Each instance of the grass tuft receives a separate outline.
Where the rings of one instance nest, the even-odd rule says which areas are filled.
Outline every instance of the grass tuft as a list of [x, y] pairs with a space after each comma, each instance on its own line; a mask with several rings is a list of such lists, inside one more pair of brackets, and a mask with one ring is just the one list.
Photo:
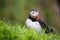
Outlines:
[[40, 33], [36, 33], [36, 32], [32, 30], [28, 30], [27, 28], [24, 27], [26, 26], [22, 27], [18, 25], [11, 26], [2, 21], [0, 21], [0, 40], [60, 40], [60, 34], [45, 34], [44, 32]]

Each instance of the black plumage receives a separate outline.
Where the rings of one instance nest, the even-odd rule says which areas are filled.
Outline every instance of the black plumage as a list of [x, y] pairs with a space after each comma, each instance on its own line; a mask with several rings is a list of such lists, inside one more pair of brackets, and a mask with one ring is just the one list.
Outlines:
[[38, 21], [40, 24], [42, 28], [42, 29], [46, 28], [45, 32], [46, 34], [50, 32], [53, 32], [53, 29], [49, 29], [49, 28], [46, 23], [41, 20], [39, 20], [39, 21], [33, 18], [29, 15], [29, 20], [30, 18], [33, 22]]

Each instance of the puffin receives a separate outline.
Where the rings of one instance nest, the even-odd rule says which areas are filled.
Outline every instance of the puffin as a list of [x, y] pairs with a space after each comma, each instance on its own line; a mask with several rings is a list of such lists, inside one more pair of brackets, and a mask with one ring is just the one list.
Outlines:
[[[42, 29], [46, 28], [45, 32], [46, 34], [49, 33], [49, 28], [46, 23], [42, 21], [39, 15], [39, 11], [35, 10], [31, 10], [29, 16], [26, 21], [26, 25], [28, 29], [32, 29], [37, 32], [41, 32], [42, 30]], [[51, 31], [52, 31], [52, 30], [51, 29]]]

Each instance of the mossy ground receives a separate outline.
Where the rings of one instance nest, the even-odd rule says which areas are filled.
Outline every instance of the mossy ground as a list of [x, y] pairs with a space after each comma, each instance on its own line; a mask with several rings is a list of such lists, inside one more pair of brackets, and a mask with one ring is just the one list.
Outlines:
[[49, 33], [51, 34], [45, 34], [44, 32], [40, 33], [38, 33], [32, 30], [28, 30], [27, 28], [24, 27], [26, 26], [22, 27], [19, 25], [15, 25], [13, 26], [9, 25], [2, 21], [0, 21], [0, 40], [60, 40], [60, 34], [55, 34]]

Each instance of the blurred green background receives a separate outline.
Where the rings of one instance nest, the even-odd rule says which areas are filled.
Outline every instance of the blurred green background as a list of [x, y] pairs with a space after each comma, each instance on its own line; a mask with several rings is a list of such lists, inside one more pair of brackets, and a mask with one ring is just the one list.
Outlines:
[[0, 0], [0, 20], [2, 20], [8, 23], [12, 24], [16, 23], [21, 25], [21, 26], [25, 25], [25, 22], [28, 16], [29, 16], [29, 12], [33, 9], [38, 9], [40, 12], [41, 19], [46, 22], [49, 26], [55, 28], [60, 34], [60, 18], [58, 17], [60, 17], [59, 13], [60, 15], [59, 10], [58, 4], [56, 0]]

